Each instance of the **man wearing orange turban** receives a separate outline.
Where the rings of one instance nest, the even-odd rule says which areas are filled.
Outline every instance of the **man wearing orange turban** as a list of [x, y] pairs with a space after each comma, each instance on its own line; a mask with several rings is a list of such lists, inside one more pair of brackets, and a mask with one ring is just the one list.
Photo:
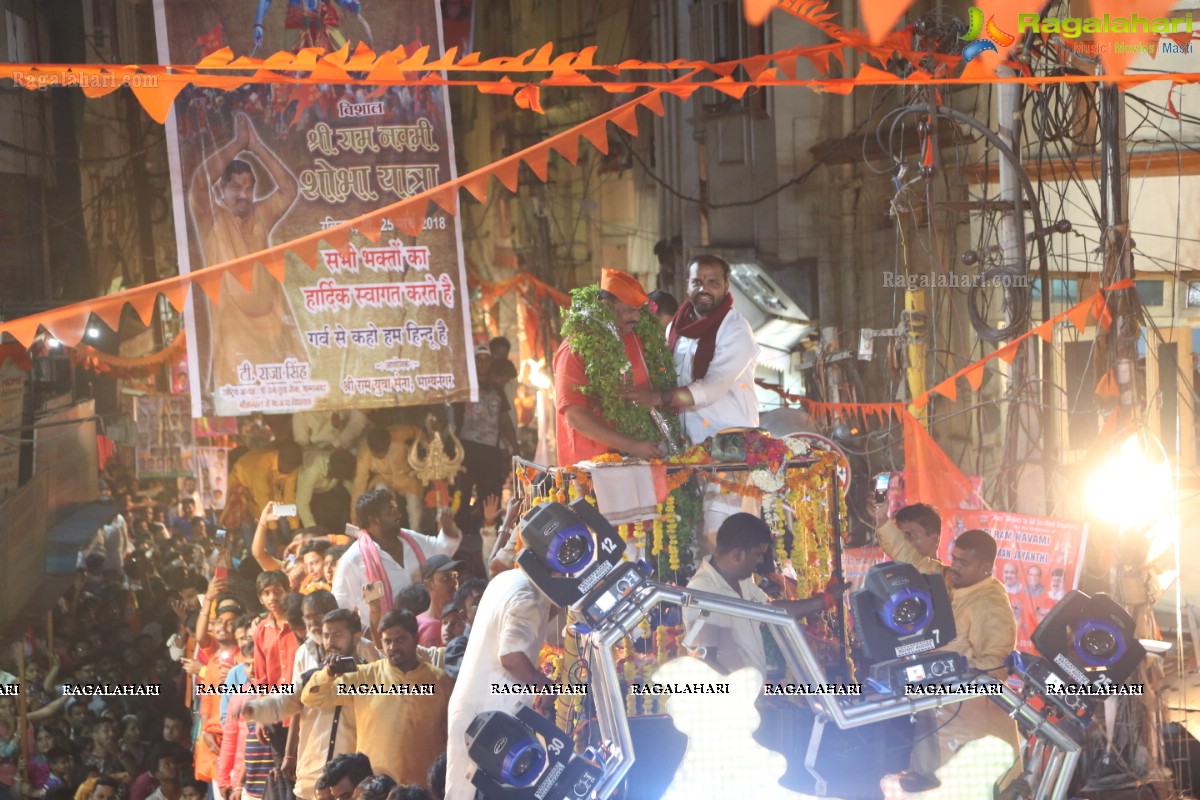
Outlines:
[[[665, 454], [656, 442], [636, 440], [613, 429], [596, 410], [593, 400], [579, 390], [589, 384], [583, 360], [573, 352], [569, 337], [562, 342], [555, 355], [553, 364], [556, 396], [556, 429], [559, 466], [571, 465], [614, 450], [641, 458], [659, 458]], [[649, 301], [647, 294], [635, 278], [619, 270], [605, 268], [602, 272], [600, 299], [611, 307], [615, 324], [620, 335], [631, 366], [634, 386], [646, 389], [652, 388], [641, 342], [633, 330], [641, 316], [641, 310]]]

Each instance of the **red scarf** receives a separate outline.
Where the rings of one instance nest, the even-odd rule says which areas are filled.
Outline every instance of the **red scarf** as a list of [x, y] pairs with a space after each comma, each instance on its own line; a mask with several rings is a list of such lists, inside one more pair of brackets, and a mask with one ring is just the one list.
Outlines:
[[707, 316], [700, 316], [695, 312], [691, 299], [687, 300], [681, 305], [673, 319], [668, 344], [673, 352], [679, 337], [699, 340], [692, 364], [692, 381], [704, 378], [715, 353], [717, 333], [722, 322], [733, 306], [732, 293], [727, 293], [721, 302]]

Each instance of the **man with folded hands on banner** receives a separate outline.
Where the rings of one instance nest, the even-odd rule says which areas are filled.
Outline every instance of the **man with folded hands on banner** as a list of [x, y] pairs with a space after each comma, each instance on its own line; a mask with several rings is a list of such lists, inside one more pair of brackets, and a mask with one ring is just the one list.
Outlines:
[[[636, 457], [648, 459], [661, 458], [665, 453], [659, 443], [634, 439], [615, 430], [595, 409], [595, 402], [580, 390], [589, 385], [584, 360], [572, 350], [572, 341], [568, 336], [560, 345], [555, 355], [553, 364], [556, 400], [556, 432], [559, 466], [568, 466], [614, 450]], [[635, 387], [652, 393], [650, 377], [641, 342], [633, 330], [641, 317], [641, 310], [649, 301], [647, 294], [635, 278], [619, 270], [604, 268], [602, 272], [600, 299], [612, 309], [614, 321], [628, 358]]]
[[[238, 111], [233, 117], [234, 137], [207, 157], [193, 173], [188, 194], [188, 203], [207, 267], [226, 262], [269, 248], [271, 232], [289, 212], [299, 194], [299, 184], [282, 160], [263, 143], [247, 114]], [[202, 365], [209, 381], [200, 385], [218, 387], [254, 381], [239, 381], [239, 371], [245, 361], [252, 365], [282, 363], [288, 355], [306, 361], [306, 350], [283, 288], [260, 264], [255, 266], [248, 291], [230, 271], [221, 276], [220, 304], [210, 304], [211, 364]], [[262, 198], [256, 198], [257, 178], [252, 164], [236, 156], [249, 152], [268, 174], [276, 189]]]
[[[734, 309], [730, 285], [731, 267], [725, 259], [715, 255], [701, 254], [692, 259], [689, 268], [688, 298], [678, 309], [667, 331], [668, 343], [673, 352], [679, 385], [674, 391], [655, 392], [638, 389], [628, 389], [626, 396], [640, 405], [649, 407], [660, 406], [677, 409], [689, 441], [696, 445], [726, 428], [751, 428], [759, 426], [759, 406], [754, 382], [759, 349], [749, 323]], [[726, 517], [743, 510], [753, 510], [742, 497], [721, 492], [718, 485], [710, 483], [705, 492], [705, 534], [701, 542], [703, 552], [712, 552], [716, 532]]]
[[[1005, 586], [992, 575], [998, 545], [987, 532], [977, 529], [965, 531], [954, 541], [949, 567], [937, 560], [941, 526], [940, 515], [929, 505], [917, 504], [897, 510], [894, 521], [883, 522], [878, 531], [881, 546], [892, 561], [909, 563], [925, 574], [942, 574], [948, 582], [957, 636], [943, 649], [963, 655], [971, 669], [987, 671], [1001, 680], [1006, 676], [1004, 661], [1017, 645], [1017, 628]], [[1015, 759], [1009, 771], [996, 782], [1002, 788], [1021, 773], [1020, 738], [1015, 722], [991, 701], [974, 700], [942, 713], [953, 715], [946, 719], [918, 714], [915, 743], [908, 771], [901, 775], [900, 786], [909, 793], [928, 791], [941, 785], [934, 772], [946, 765], [967, 742], [992, 735], [1011, 745]]]
[[333, 581], [333, 592], [339, 607], [357, 609], [363, 629], [368, 629], [370, 622], [370, 605], [362, 594], [366, 584], [383, 582], [382, 612], [391, 610], [396, 593], [421, 580], [420, 571], [427, 559], [438, 554], [453, 556], [461, 545], [462, 533], [455, 524], [453, 511], [449, 508], [442, 509], [440, 516], [441, 530], [436, 538], [403, 528], [404, 516], [393, 492], [385, 488], [375, 488], [365, 492], [358, 498], [355, 509], [356, 524], [361, 530], [358, 541], [351, 545], [338, 562]]
[[[702, 560], [687, 588], [754, 602], [767, 603], [783, 608], [793, 617], [800, 618], [832, 609], [836, 604], [836, 594], [846, 588], [832, 583], [828, 590], [817, 596], [795, 601], [773, 601], [754, 583], [755, 570], [767, 555], [773, 540], [770, 528], [763, 520], [749, 513], [739, 512], [727, 517], [717, 532], [715, 552]], [[703, 619], [698, 609], [686, 609], [683, 621], [688, 632], [684, 645], [701, 652], [703, 660], [726, 675], [744, 667], [753, 667], [766, 679], [767, 663], [760, 623], [750, 620], [715, 613]]]

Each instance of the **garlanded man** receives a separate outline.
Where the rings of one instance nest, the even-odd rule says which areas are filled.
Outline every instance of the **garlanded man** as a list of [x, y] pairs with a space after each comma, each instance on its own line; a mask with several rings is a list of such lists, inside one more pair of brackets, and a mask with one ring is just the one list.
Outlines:
[[553, 359], [557, 402], [558, 465], [570, 465], [612, 451], [643, 458], [658, 458], [666, 454], [668, 441], [675, 443], [679, 438], [679, 422], [674, 413], [661, 414], [651, 409], [637, 407], [625, 397], [624, 391], [632, 387], [655, 393], [675, 388], [675, 369], [658, 320], [649, 310], [649, 297], [635, 278], [619, 270], [604, 268], [601, 283], [572, 291], [572, 305], [563, 327], [564, 339]]

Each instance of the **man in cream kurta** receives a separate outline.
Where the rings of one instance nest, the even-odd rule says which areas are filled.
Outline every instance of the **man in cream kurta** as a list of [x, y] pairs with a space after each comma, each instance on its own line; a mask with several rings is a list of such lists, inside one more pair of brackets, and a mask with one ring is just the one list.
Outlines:
[[492, 694], [492, 684], [519, 685], [547, 684], [549, 680], [537, 668], [541, 646], [554, 631], [556, 606], [539, 591], [520, 566], [497, 575], [488, 585], [479, 604], [449, 711], [449, 739], [447, 745], [447, 800], [473, 800], [476, 790], [469, 780], [475, 769], [467, 753], [465, 731], [476, 715], [487, 710], [514, 711], [516, 704], [512, 695]]
[[[904, 521], [911, 506], [897, 512], [898, 523], [887, 521], [878, 530], [881, 545], [891, 560], [913, 564], [922, 573], [944, 575], [950, 591], [956, 636], [944, 649], [965, 656], [970, 668], [989, 671], [1000, 680], [1005, 677], [1004, 661], [1016, 646], [1017, 636], [1016, 624], [1004, 585], [991, 575], [997, 547], [992, 537], [982, 530], [965, 531], [954, 543], [951, 565], [947, 567], [935, 558], [936, 544], [922, 539], [920, 528], [929, 528], [929, 524], [914, 529]], [[918, 728], [918, 736], [923, 737], [914, 748], [910, 771], [903, 776], [901, 785], [908, 791], [932, 788], [939, 784], [932, 776], [935, 770], [946, 765], [967, 742], [993, 735], [1013, 747], [1015, 759], [1012, 768], [996, 782], [1003, 787], [1021, 772], [1020, 739], [1016, 724], [1000, 707], [987, 700], [972, 700], [961, 704], [950, 713], [954, 715], [939, 728], [930, 723], [941, 722], [928, 716]], [[936, 756], [931, 745], [937, 741]]]
[[305, 707], [328, 708], [337, 705], [353, 705], [357, 726], [357, 743], [359, 751], [367, 755], [376, 775], [385, 774], [402, 784], [424, 785], [430, 764], [444, 751], [447, 738], [447, 710], [454, 683], [441, 671], [417, 659], [417, 623], [410, 611], [396, 609], [385, 614], [380, 624], [380, 638], [385, 658], [362, 666], [355, 672], [334, 677], [327, 668], [313, 674], [300, 697]]

